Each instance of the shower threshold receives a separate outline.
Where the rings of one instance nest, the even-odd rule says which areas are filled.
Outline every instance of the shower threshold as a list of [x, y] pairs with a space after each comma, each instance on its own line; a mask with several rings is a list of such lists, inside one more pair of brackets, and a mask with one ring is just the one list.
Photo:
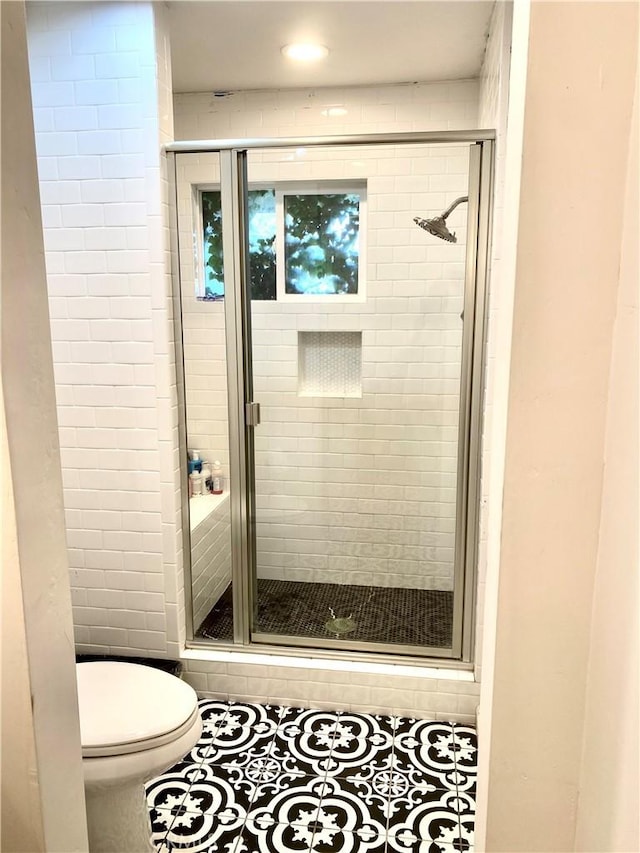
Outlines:
[[[443, 590], [428, 590], [257, 579], [257, 611], [254, 627], [257, 633], [344, 641], [346, 648], [352, 641], [423, 647], [452, 648], [453, 592]], [[233, 620], [232, 589], [230, 585], [205, 618], [196, 634], [196, 639], [233, 640]]]

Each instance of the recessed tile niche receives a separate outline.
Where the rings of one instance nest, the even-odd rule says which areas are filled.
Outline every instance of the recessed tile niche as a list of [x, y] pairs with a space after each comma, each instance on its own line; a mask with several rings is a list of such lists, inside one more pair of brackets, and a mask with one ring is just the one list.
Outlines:
[[298, 331], [298, 395], [303, 396], [330, 397], [362, 397], [361, 368], [362, 332], [344, 332], [322, 331], [306, 332]]

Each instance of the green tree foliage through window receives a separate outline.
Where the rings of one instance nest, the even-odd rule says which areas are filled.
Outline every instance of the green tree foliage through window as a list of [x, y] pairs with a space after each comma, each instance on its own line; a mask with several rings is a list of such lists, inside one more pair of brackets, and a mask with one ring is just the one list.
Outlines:
[[[258, 300], [276, 300], [275, 225], [275, 190], [265, 190], [250, 190], [248, 194], [249, 243], [250, 263], [251, 298]], [[220, 191], [203, 191], [202, 196], [202, 204], [204, 237], [205, 299], [218, 299], [224, 296], [221, 195]]]
[[[299, 193], [284, 195], [285, 282], [283, 291], [287, 294], [314, 295], [358, 294], [359, 232], [360, 196], [356, 193]], [[248, 192], [248, 213], [251, 298], [257, 300], [276, 300], [276, 193], [274, 189], [255, 189]], [[203, 191], [202, 199], [204, 243], [205, 299], [221, 299], [224, 295], [221, 196], [220, 191]]]
[[276, 300], [276, 253], [275, 249], [276, 227], [275, 192], [270, 189], [264, 190], [249, 190], [248, 197], [249, 245], [251, 290], [251, 298], [257, 300]]
[[223, 267], [221, 195], [220, 191], [208, 191], [202, 193], [202, 208], [204, 232], [204, 250], [205, 298], [212, 299], [224, 295]]
[[285, 246], [286, 264], [285, 293], [322, 295], [339, 294], [356, 294], [358, 290], [358, 258], [359, 196], [352, 194], [301, 194], [285, 196]]

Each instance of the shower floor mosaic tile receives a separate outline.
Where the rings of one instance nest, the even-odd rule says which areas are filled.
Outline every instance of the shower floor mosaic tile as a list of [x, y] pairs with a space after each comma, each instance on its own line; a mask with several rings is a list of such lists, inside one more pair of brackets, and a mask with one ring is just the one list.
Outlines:
[[473, 850], [477, 742], [474, 728], [462, 725], [387, 716], [200, 700], [204, 728], [198, 745], [179, 763], [146, 786], [154, 840], [159, 853], [187, 850], [197, 853], [361, 853], [450, 853]]
[[[269, 634], [338, 639], [433, 647], [450, 648], [452, 641], [453, 595], [451, 591], [413, 589], [258, 579], [257, 591], [256, 631]], [[222, 640], [233, 639], [233, 613], [232, 590], [230, 585], [197, 630], [198, 637]], [[332, 632], [332, 615], [342, 619], [346, 629], [344, 633]]]

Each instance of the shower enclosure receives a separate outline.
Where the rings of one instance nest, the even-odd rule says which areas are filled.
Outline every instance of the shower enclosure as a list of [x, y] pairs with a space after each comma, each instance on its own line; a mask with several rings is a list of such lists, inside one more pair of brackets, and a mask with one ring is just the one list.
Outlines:
[[[174, 143], [168, 149], [174, 206], [175, 302], [187, 622], [190, 644], [296, 649], [340, 656], [376, 653], [467, 662], [472, 659], [486, 273], [493, 151], [490, 131], [305, 139]], [[219, 461], [223, 481], [207, 475]]]

